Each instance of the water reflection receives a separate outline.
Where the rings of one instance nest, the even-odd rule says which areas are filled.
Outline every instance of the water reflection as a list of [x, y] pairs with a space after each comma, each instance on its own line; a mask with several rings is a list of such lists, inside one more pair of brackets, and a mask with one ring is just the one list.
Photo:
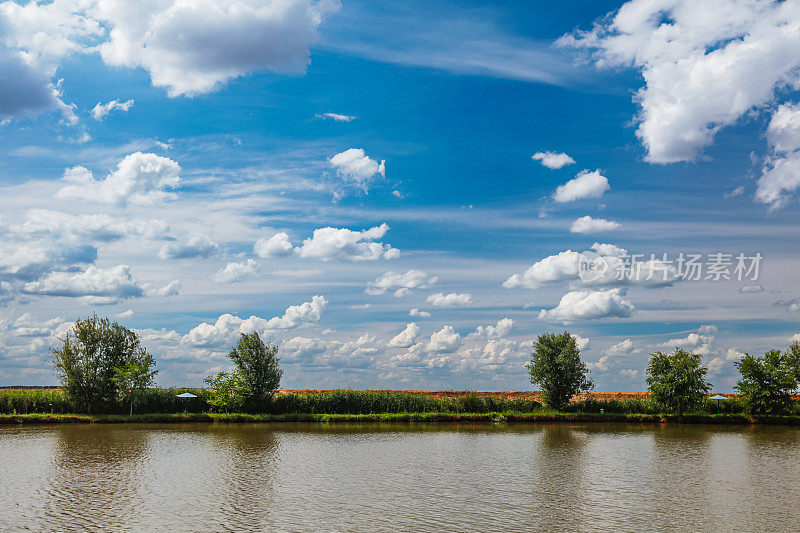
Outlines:
[[539, 530], [788, 530], [800, 523], [800, 428], [593, 424], [511, 425], [323, 425], [319, 424], [227, 425], [102, 425], [23, 428], [0, 427], [0, 529], [141, 531], [276, 530], [405, 530], [414, 531]]

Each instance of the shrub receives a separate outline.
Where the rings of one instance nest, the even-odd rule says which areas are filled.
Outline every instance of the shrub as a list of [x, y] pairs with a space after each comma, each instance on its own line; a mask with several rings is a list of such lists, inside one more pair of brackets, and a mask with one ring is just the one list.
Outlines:
[[648, 368], [646, 380], [653, 399], [656, 403], [668, 412], [681, 415], [702, 405], [705, 395], [710, 389], [710, 385], [706, 380], [708, 369], [700, 365], [700, 355], [690, 353], [682, 349], [678, 349], [672, 354], [666, 354], [659, 352], [652, 354]]
[[211, 407], [215, 410], [227, 413], [241, 410], [245, 400], [250, 395], [250, 391], [248, 388], [244, 378], [238, 370], [231, 373], [221, 372], [214, 377], [209, 377], [204, 380], [212, 390], [208, 402]]
[[567, 331], [561, 334], [546, 334], [539, 336], [533, 351], [531, 360], [528, 366], [532, 383], [541, 387], [543, 401], [549, 407], [559, 410], [563, 409], [572, 397], [579, 392], [594, 389], [594, 384], [586, 377], [588, 372], [586, 366], [580, 359], [580, 351], [577, 346], [575, 340]]

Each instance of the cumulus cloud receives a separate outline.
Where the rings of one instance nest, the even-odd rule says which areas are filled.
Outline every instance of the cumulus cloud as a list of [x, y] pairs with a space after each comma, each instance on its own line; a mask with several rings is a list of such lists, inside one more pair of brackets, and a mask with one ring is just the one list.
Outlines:
[[231, 283], [244, 281], [246, 279], [258, 275], [259, 269], [258, 265], [254, 259], [248, 259], [243, 262], [231, 262], [215, 274], [214, 279], [219, 282], [224, 283]]
[[666, 349], [682, 348], [700, 355], [709, 355], [718, 329], [712, 325], [704, 325], [684, 337], [674, 338], [660, 344], [659, 347]]
[[721, 128], [733, 124], [751, 109], [766, 104], [773, 98], [776, 88], [797, 83], [800, 60], [800, 6], [795, 2], [721, 0], [713, 3], [690, 0], [631, 0], [611, 16], [600, 19], [590, 31], [581, 31], [560, 38], [559, 44], [592, 50], [594, 60], [598, 67], [632, 66], [641, 71], [645, 84], [636, 94], [635, 100], [640, 106], [637, 135], [647, 150], [647, 160], [656, 164], [693, 160], [702, 149], [712, 143], [715, 135]]
[[494, 325], [483, 326], [479, 325], [475, 330], [474, 335], [487, 338], [488, 339], [499, 339], [508, 335], [513, 327], [514, 322], [510, 317], [506, 317], [501, 319]]
[[430, 312], [425, 311], [417, 308], [413, 308], [409, 311], [409, 315], [413, 317], [428, 318], [431, 316]]
[[406, 328], [394, 337], [388, 342], [388, 346], [394, 347], [405, 348], [409, 347], [414, 344], [420, 332], [420, 328], [416, 323], [412, 322], [407, 324]]
[[597, 286], [615, 286], [638, 285], [648, 287], [658, 287], [672, 284], [679, 279], [677, 270], [673, 265], [655, 257], [634, 262], [626, 262], [627, 251], [612, 244], [594, 243], [589, 251], [579, 252], [568, 250], [544, 258], [534, 263], [524, 273], [511, 275], [502, 285], [506, 288], [515, 288], [520, 287], [536, 289], [544, 285], [565, 281]]
[[540, 161], [543, 166], [552, 169], [559, 169], [567, 165], [574, 164], [575, 160], [565, 153], [562, 153], [547, 151], [535, 153], [532, 157], [533, 160]]
[[[55, 109], [59, 102], [56, 90], [51, 84], [47, 75], [39, 71], [24, 61], [22, 55], [6, 48], [0, 42], [0, 119], [28, 116], [32, 116], [46, 110]], [[2, 26], [2, 16], [0, 16], [0, 26]]]
[[288, 234], [284, 232], [280, 232], [275, 234], [268, 239], [261, 239], [256, 242], [254, 246], [254, 253], [259, 257], [264, 258], [285, 256], [292, 253], [293, 248]]
[[180, 183], [180, 167], [176, 161], [150, 153], [137, 152], [127, 156], [118, 164], [117, 169], [109, 174], [102, 180], [96, 180], [91, 171], [80, 165], [66, 170], [61, 180], [69, 184], [56, 193], [57, 198], [67, 200], [77, 200], [122, 205], [129, 203], [138, 204], [151, 204], [176, 197], [167, 189], [176, 189]]
[[266, 336], [273, 331], [292, 329], [308, 324], [318, 322], [327, 306], [328, 302], [324, 296], [314, 295], [311, 300], [298, 305], [288, 307], [282, 316], [266, 319], [255, 316], [245, 319], [229, 314], [221, 315], [214, 324], [202, 323], [195, 327], [182, 337], [181, 342], [193, 346], [220, 346], [231, 342], [239, 333], [249, 333], [254, 331]]
[[96, 120], [100, 121], [107, 117], [112, 111], [120, 111], [126, 113], [135, 104], [133, 99], [122, 102], [116, 99], [103, 104], [98, 102], [91, 112], [92, 117]]
[[576, 343], [576, 345], [579, 350], [583, 350], [587, 348], [590, 343], [590, 339], [576, 334], [571, 334]]
[[641, 348], [637, 348], [634, 344], [631, 339], [626, 339], [605, 349], [603, 352], [605, 355], [614, 356], [625, 356], [642, 352]]
[[173, 280], [166, 285], [156, 290], [155, 293], [156, 296], [164, 297], [168, 297], [178, 295], [181, 289], [181, 284], [179, 280]]
[[789, 343], [796, 342], [800, 342], [800, 333], [797, 333], [795, 334], [787, 339], [787, 340]]
[[426, 272], [412, 269], [404, 273], [389, 271], [370, 282], [365, 290], [366, 294], [377, 295], [381, 295], [389, 291], [394, 291], [394, 297], [401, 297], [410, 293], [412, 289], [425, 289], [438, 281], [437, 277], [429, 276]]
[[57, 270], [67, 270], [93, 263], [97, 257], [97, 248], [87, 244], [80, 245], [63, 244], [48, 246], [20, 246], [9, 250], [4, 248], [0, 250], [0, 273], [4, 274], [6, 278], [10, 278], [27, 281], [33, 280], [50, 271]]
[[70, 297], [76, 297], [89, 296], [114, 299], [122, 299], [139, 297], [144, 293], [132, 276], [128, 265], [120, 265], [105, 269], [91, 265], [85, 271], [77, 273], [65, 272], [51, 272], [38, 281], [26, 283], [23, 289], [25, 293]]
[[178, 259], [201, 258], [206, 258], [219, 252], [219, 246], [206, 235], [196, 233], [189, 238], [184, 244], [176, 243], [168, 243], [162, 246], [158, 254], [161, 259]]
[[542, 309], [539, 314], [539, 318], [565, 322], [606, 318], [612, 317], [623, 318], [629, 317], [635, 312], [635, 307], [626, 297], [626, 290], [619, 288], [604, 290], [582, 290], [569, 292], [562, 297], [559, 305], [550, 310]]
[[553, 195], [554, 201], [561, 203], [571, 202], [580, 199], [601, 197], [603, 193], [610, 189], [608, 179], [597, 170], [590, 172], [587, 170], [583, 170], [573, 179], [562, 185], [557, 188]]
[[369, 191], [370, 186], [377, 176], [385, 177], [385, 161], [382, 160], [379, 162], [367, 156], [363, 149], [352, 148], [332, 156], [329, 161], [330, 165], [335, 169], [338, 176], [348, 183], [357, 187], [365, 192]]
[[461, 335], [457, 332], [455, 332], [453, 326], [447, 325], [431, 335], [430, 339], [425, 348], [428, 352], [435, 353], [450, 353], [456, 351], [462, 342]]
[[770, 204], [772, 208], [778, 208], [783, 206], [791, 199], [794, 192], [800, 185], [800, 104], [785, 104], [778, 107], [772, 116], [767, 129], [767, 139], [772, 151], [771, 155], [767, 157], [760, 177], [757, 183], [756, 198], [761, 203]]
[[306, 239], [295, 251], [300, 257], [318, 259], [325, 261], [336, 259], [348, 261], [366, 261], [384, 259], [393, 259], [399, 255], [399, 251], [388, 244], [374, 241], [383, 237], [389, 229], [388, 224], [384, 223], [379, 226], [361, 231], [355, 231], [344, 228], [337, 228], [329, 227], [316, 229], [311, 238]]
[[[733, 348], [728, 348], [725, 359], [728, 361], [736, 361], [740, 360], [745, 354]], [[791, 338], [788, 340], [791, 342]]]
[[99, 51], [105, 63], [115, 66], [142, 67], [149, 73], [154, 86], [166, 88], [170, 96], [193, 95], [210, 92], [229, 80], [253, 72], [267, 70], [287, 74], [299, 74], [304, 72], [309, 61], [309, 49], [318, 39], [317, 29], [322, 20], [340, 7], [338, 1], [288, 0], [267, 3], [255, 0], [201, 0], [190, 2], [167, 0], [145, 3], [131, 3], [124, 0], [107, 0], [93, 7], [90, 14], [111, 27], [109, 39], [100, 45]]
[[426, 300], [429, 304], [439, 307], [467, 306], [472, 304], [473, 300], [471, 293], [451, 293], [445, 294], [440, 292], [429, 295]]
[[574, 233], [587, 234], [606, 232], [612, 231], [617, 229], [622, 225], [616, 222], [600, 218], [595, 219], [588, 215], [575, 220], [570, 227], [570, 232]]

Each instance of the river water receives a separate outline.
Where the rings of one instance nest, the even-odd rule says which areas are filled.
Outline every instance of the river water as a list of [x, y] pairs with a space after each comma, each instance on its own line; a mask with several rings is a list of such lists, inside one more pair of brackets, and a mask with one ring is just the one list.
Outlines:
[[800, 527], [800, 427], [716, 427], [693, 425], [554, 424], [550, 425], [347, 425], [288, 424], [226, 425], [187, 424], [183, 425], [77, 425], [0, 427], [0, 530], [207, 531], [244, 530], [297, 531], [495, 531], [505, 530], [636, 531], [650, 530], [713, 531], [797, 531]]

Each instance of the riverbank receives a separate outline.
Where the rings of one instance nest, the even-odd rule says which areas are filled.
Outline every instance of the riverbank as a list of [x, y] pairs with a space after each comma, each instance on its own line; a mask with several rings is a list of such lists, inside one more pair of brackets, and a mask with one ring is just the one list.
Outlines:
[[762, 417], [750, 417], [739, 414], [706, 414], [672, 415], [606, 413], [564, 413], [551, 411], [528, 413], [514, 412], [466, 413], [387, 413], [365, 414], [283, 414], [279, 415], [236, 413], [173, 413], [136, 414], [131, 417], [123, 415], [41, 414], [16, 415], [12, 414], [0, 415], [0, 424], [12, 425], [17, 424], [37, 425], [48, 424], [168, 423], [262, 423], [285, 422], [330, 423], [352, 422], [367, 423], [450, 423], [454, 422], [487, 423], [557, 423], [601, 422], [656, 424], [700, 424], [743, 425], [760, 424], [800, 426], [800, 416]]

